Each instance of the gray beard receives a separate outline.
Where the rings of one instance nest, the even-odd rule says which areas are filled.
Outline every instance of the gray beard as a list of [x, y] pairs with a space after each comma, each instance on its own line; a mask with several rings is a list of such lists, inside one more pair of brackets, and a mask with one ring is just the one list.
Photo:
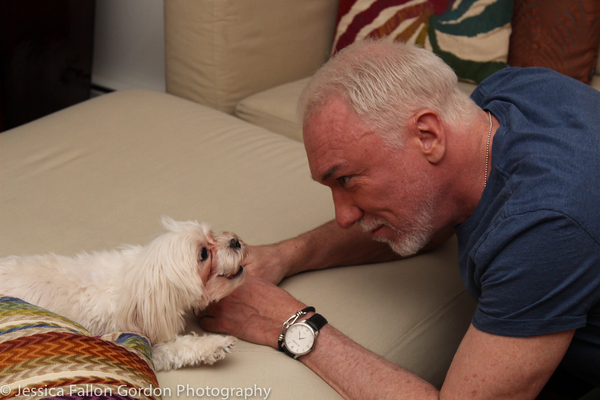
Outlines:
[[393, 230], [397, 237], [393, 239], [386, 237], [373, 238], [376, 241], [388, 244], [393, 251], [403, 257], [411, 256], [415, 254], [430, 242], [433, 236], [434, 232], [431, 220], [432, 210], [432, 202], [428, 200], [414, 217], [412, 226], [407, 224], [402, 228], [397, 228], [393, 226], [386, 221], [380, 219], [368, 220], [359, 219], [358, 223], [363, 231], [369, 232], [381, 225], [386, 226]]

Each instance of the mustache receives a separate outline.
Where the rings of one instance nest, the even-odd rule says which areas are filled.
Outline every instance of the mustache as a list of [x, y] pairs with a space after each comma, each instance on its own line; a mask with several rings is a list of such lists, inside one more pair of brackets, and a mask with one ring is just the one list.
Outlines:
[[403, 233], [399, 229], [393, 226], [388, 222], [384, 220], [380, 219], [373, 219], [367, 220], [362, 218], [357, 221], [359, 226], [364, 232], [368, 233], [382, 226], [388, 227], [399, 234]]

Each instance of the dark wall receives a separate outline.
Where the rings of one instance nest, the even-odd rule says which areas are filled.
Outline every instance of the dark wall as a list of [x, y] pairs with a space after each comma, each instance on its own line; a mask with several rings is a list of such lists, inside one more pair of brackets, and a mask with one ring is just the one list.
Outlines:
[[0, 131], [12, 128], [87, 99], [90, 95], [93, 42], [93, 31], [95, 0], [0, 0]]

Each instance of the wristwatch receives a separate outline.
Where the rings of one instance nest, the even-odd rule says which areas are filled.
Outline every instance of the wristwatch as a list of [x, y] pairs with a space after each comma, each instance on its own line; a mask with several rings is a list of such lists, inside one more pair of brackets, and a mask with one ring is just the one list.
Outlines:
[[321, 328], [328, 322], [321, 314], [315, 314], [306, 320], [298, 321], [299, 318], [309, 312], [314, 312], [314, 307], [308, 307], [293, 315], [283, 324], [281, 333], [278, 341], [279, 349], [289, 356], [295, 359], [310, 352], [313, 348]]

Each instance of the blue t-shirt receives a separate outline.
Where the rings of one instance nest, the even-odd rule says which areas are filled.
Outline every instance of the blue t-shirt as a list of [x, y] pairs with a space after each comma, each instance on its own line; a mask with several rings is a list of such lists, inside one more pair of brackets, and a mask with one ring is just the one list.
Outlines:
[[486, 189], [473, 215], [456, 229], [459, 242], [459, 261], [462, 277], [468, 292], [479, 303], [472, 322], [479, 330], [497, 335], [519, 337], [540, 335], [576, 329], [573, 341], [561, 365], [591, 383], [600, 386], [600, 93], [586, 85], [548, 69], [536, 68], [506, 68], [486, 79], [472, 94], [472, 98], [481, 108], [491, 111], [501, 124], [493, 139], [491, 170]]

